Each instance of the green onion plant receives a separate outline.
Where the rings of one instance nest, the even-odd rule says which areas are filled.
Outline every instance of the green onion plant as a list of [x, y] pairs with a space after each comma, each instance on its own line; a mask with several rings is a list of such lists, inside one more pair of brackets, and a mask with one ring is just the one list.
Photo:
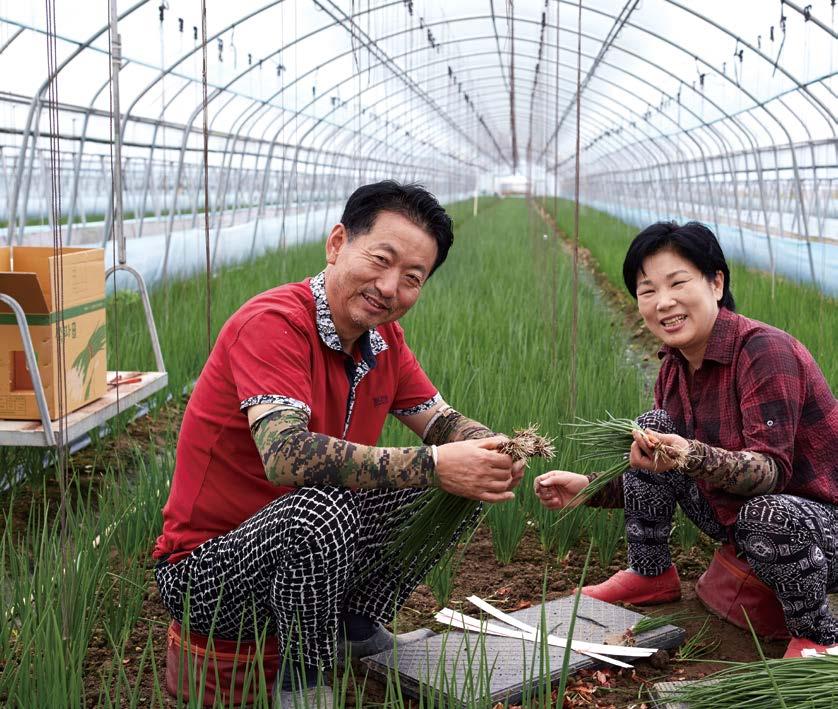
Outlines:
[[681, 661], [695, 660], [713, 653], [720, 645], [720, 640], [712, 637], [712, 627], [710, 623], [711, 619], [707, 617], [699, 630], [689, 637], [676, 653], [676, 660]]
[[624, 538], [624, 514], [622, 509], [587, 509], [587, 527], [591, 540], [596, 548], [601, 566], [606, 567], [610, 565], [617, 550]]

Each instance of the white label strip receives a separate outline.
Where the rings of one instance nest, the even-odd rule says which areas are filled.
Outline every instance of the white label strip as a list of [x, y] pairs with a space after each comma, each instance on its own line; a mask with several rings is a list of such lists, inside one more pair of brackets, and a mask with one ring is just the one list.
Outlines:
[[[435, 619], [440, 623], [474, 632], [494, 635], [533, 642], [537, 642], [536, 634], [513, 630], [485, 621], [481, 621], [450, 609], [446, 608], [436, 614]], [[594, 659], [623, 668], [632, 668], [633, 666], [609, 656], [602, 655], [588, 651], [581, 651], [581, 653]], [[564, 648], [566, 644], [559, 644], [556, 638], [548, 639], [548, 645]]]
[[[570, 648], [578, 652], [590, 652], [631, 657], [648, 657], [657, 652], [657, 648], [632, 647], [617, 645], [607, 645], [573, 640]], [[497, 609], [477, 596], [469, 596], [467, 600], [488, 614], [510, 625], [526, 632], [534, 633], [538, 637], [539, 633], [537, 629]], [[547, 639], [548, 644], [552, 644], [551, 639], [561, 642], [561, 648], [567, 643], [567, 639], [549, 635]]]

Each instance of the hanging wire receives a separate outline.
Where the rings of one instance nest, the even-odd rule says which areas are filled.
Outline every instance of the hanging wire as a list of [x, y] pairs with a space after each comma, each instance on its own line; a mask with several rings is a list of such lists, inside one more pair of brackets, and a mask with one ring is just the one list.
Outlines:
[[[558, 204], [559, 185], [558, 176], [559, 167], [558, 154], [558, 140], [554, 140], [554, 164], [553, 196], [553, 221], [557, 227], [554, 231], [555, 252], [551, 258], [552, 268], [552, 313], [553, 331], [552, 344], [553, 366], [557, 366], [558, 350], [558, 265], [557, 261], [560, 257], [558, 245], [558, 221], [559, 217]], [[559, 119], [560, 60], [560, 12], [561, 2], [556, 2], [555, 63], [554, 121], [552, 125], [558, 125]]]
[[[167, 146], [167, 121], [165, 120], [166, 100], [166, 79], [165, 70], [166, 64], [165, 43], [164, 20], [164, 12], [170, 8], [168, 2], [162, 2], [160, 6], [159, 38], [161, 75], [160, 80], [161, 102], [160, 127], [161, 133], [161, 145]], [[167, 151], [164, 149], [161, 153], [163, 157], [161, 168], [162, 176], [161, 194], [164, 194], [168, 183], [167, 156]], [[144, 219], [144, 214], [136, 215], [135, 213], [135, 218]], [[153, 165], [151, 165], [149, 170], [153, 171]], [[180, 24], [182, 32], [182, 19]]]
[[[116, 0], [110, 0], [109, 7], [108, 77], [109, 123], [111, 138], [108, 142], [111, 177], [111, 202], [113, 213], [110, 222], [110, 233], [105, 235], [105, 241], [110, 240], [112, 244], [112, 259], [113, 293], [117, 293], [116, 276], [117, 256], [121, 249], [117, 242], [122, 240], [116, 237], [122, 230], [121, 189], [121, 165], [117, 165], [120, 153], [114, 154], [114, 147], [121, 139], [121, 129], [114, 117], [119, 115], [118, 84], [118, 74], [121, 64], [121, 46], [117, 28], [117, 17]], [[120, 400], [119, 380], [120, 344], [119, 311], [118, 302], [115, 298], [113, 310], [113, 326], [114, 360], [117, 364], [116, 381], [116, 400], [118, 411]]]
[[[59, 117], [57, 73], [57, 33], [54, 0], [45, 0], [47, 33], [46, 39], [48, 75], [51, 79], [48, 86], [47, 107], [49, 127], [50, 182], [51, 191], [50, 202], [54, 265], [52, 276], [53, 303], [58, 314], [55, 324], [57, 365], [54, 369], [57, 396], [58, 434], [56, 438], [55, 462], [60, 498], [58, 514], [59, 518], [61, 547], [65, 569], [70, 569], [72, 552], [70, 546], [68, 516], [68, 495], [66, 473], [66, 424], [67, 400], [66, 357], [64, 311], [63, 248], [60, 220], [61, 210]], [[71, 592], [61, 595], [62, 621], [62, 636], [67, 644], [71, 640], [70, 614]], [[25, 212], [22, 217], [25, 224]]]
[[[781, 42], [774, 63], [774, 67], [772, 73], [772, 79], [775, 75], [786, 40], [786, 25], [787, 19], [784, 13], [784, 4], [783, 0], [780, 0], [780, 18], [779, 23], [782, 34]], [[772, 25], [771, 30], [771, 37], [773, 42], [774, 36], [774, 28]]]
[[580, 176], [580, 159], [581, 125], [580, 117], [581, 103], [581, 58], [582, 0], [578, 1], [577, 42], [577, 70], [576, 93], [576, 133], [575, 156], [575, 178], [573, 256], [572, 314], [571, 333], [571, 390], [570, 397], [572, 417], [575, 416], [577, 395], [578, 319], [579, 222]]
[[519, 163], [516, 122], [515, 99], [515, 70], [514, 59], [515, 55], [514, 32], [514, 5], [513, 0], [507, 0], [507, 21], [509, 29], [510, 40], [509, 83], [510, 130], [512, 145], [512, 161], [513, 173], [517, 174]]
[[209, 192], [208, 141], [208, 112], [207, 69], [207, 33], [206, 0], [201, 0], [202, 78], [202, 105], [203, 127], [204, 197], [204, 218], [206, 273], [206, 316], [207, 338], [207, 357], [211, 354], [212, 344], [211, 305], [211, 272]]

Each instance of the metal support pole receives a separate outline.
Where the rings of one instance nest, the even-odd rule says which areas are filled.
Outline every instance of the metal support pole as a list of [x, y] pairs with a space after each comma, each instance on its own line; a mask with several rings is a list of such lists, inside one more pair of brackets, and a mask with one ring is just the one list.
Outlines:
[[52, 427], [45, 395], [34, 349], [29, 331], [25, 313], [19, 303], [14, 298], [0, 292], [0, 300], [11, 308], [15, 316], [22, 340], [26, 364], [32, 383], [36, 401], [44, 431], [44, 435], [47, 445], [53, 447], [57, 444]]
[[113, 226], [114, 238], [118, 252], [118, 263], [123, 266], [126, 262], [126, 251], [122, 207], [122, 140], [120, 124], [119, 85], [119, 74], [121, 67], [121, 42], [118, 32], [118, 16], [116, 4], [116, 0], [109, 0], [109, 31], [111, 62], [112, 124], [112, 134], [114, 161], [112, 172], [114, 201], [113, 206]]
[[158, 371], [165, 372], [165, 366], [159, 342], [156, 326], [154, 319], [146, 286], [142, 275], [135, 269], [123, 263], [107, 268], [105, 275], [105, 280], [117, 270], [125, 271], [133, 275], [138, 285], [143, 306], [147, 325], [149, 332], [153, 351]]

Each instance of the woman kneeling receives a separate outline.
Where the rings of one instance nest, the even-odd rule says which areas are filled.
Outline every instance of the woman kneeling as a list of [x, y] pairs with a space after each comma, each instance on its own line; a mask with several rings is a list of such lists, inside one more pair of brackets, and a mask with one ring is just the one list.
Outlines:
[[[716, 237], [704, 225], [695, 224], [656, 223], [643, 231], [633, 240], [622, 267], [625, 283], [650, 331], [662, 341], [662, 364], [655, 386], [655, 409], [637, 419], [647, 434], [636, 433], [630, 452], [630, 471], [587, 501], [594, 506], [625, 506], [629, 570], [620, 571], [605, 582], [583, 588], [585, 594], [604, 601], [649, 604], [679, 599], [680, 582], [669, 552], [668, 542], [676, 501], [695, 524], [715, 540], [734, 543], [759, 578], [778, 596], [792, 639], [786, 656], [800, 656], [800, 649], [838, 644], [838, 622], [827, 606], [827, 591], [838, 586], [838, 404], [816, 362], [804, 346], [785, 332], [735, 313], [728, 266]], [[596, 476], [553, 470], [535, 479], [535, 492], [550, 509], [562, 508]], [[673, 448], [688, 462], [680, 467], [652, 448], [657, 441]]]

